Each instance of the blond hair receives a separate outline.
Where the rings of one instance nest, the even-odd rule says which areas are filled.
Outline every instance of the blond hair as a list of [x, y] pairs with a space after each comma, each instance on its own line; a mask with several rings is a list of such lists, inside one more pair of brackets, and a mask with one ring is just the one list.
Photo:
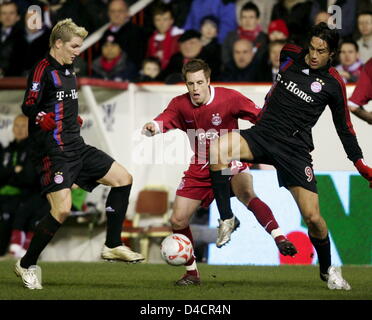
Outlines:
[[55, 43], [58, 39], [60, 39], [64, 42], [68, 42], [69, 41], [75, 36], [85, 39], [86, 38], [88, 34], [87, 30], [83, 27], [81, 27], [77, 26], [69, 17], [69, 19], [65, 19], [60, 21], [53, 27], [49, 40], [49, 47], [53, 47]]

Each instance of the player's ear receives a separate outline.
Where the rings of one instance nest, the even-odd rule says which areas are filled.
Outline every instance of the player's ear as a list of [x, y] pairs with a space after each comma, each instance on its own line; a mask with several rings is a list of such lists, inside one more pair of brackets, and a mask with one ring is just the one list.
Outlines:
[[60, 39], [57, 39], [54, 44], [55, 47], [59, 49], [62, 47], [63, 43], [64, 42]]

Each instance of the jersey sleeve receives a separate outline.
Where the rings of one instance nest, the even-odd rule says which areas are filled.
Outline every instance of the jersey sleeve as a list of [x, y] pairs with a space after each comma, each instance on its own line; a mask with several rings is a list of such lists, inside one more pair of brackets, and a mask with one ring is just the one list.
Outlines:
[[170, 130], [175, 129], [180, 129], [184, 131], [186, 130], [185, 127], [184, 120], [183, 122], [179, 111], [179, 107], [180, 103], [177, 98], [173, 98], [164, 111], [155, 118], [153, 119], [159, 124], [160, 130], [160, 131], [164, 133]]
[[237, 91], [232, 100], [232, 108], [233, 116], [238, 119], [241, 119], [248, 120], [253, 123], [256, 123], [259, 115], [262, 109], [257, 106], [254, 102], [242, 94], [238, 92]]
[[[358, 106], [362, 106], [366, 104], [371, 100], [372, 100], [372, 74], [368, 74], [366, 67], [361, 73], [351, 97], [350, 96], [349, 101], [350, 103]], [[372, 70], [372, 59], [370, 64]]]
[[302, 48], [298, 46], [293, 44], [287, 43], [282, 49], [280, 53], [280, 63], [281, 65], [287, 61], [288, 59], [289, 58], [295, 60], [297, 57], [303, 50]]
[[345, 85], [340, 76], [337, 77], [335, 84], [335, 91], [332, 95], [332, 99], [329, 105], [332, 113], [333, 121], [337, 131], [337, 133], [343, 145], [344, 149], [348, 157], [353, 163], [359, 159], [363, 158], [362, 150], [359, 146], [356, 135], [351, 122], [349, 108], [348, 110], [346, 95], [346, 90]]
[[27, 81], [27, 86], [22, 106], [22, 112], [31, 119], [34, 119], [38, 113], [42, 110], [41, 102], [46, 84], [47, 78], [45, 68], [39, 64], [30, 74]]

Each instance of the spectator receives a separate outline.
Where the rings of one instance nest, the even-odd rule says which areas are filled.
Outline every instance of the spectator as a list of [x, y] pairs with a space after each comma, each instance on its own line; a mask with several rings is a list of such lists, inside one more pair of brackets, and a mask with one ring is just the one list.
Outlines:
[[153, 19], [153, 15], [154, 9], [160, 5], [166, 4], [166, 5], [170, 6], [171, 11], [173, 15], [174, 25], [182, 30], [191, 7], [192, 1], [190, 0], [155, 0], [144, 9], [144, 15], [143, 24], [146, 34], [151, 34], [154, 30]]
[[193, 0], [190, 11], [183, 29], [186, 30], [192, 29], [196, 30], [200, 30], [202, 18], [208, 15], [212, 15], [218, 18], [220, 22], [219, 26], [219, 30], [218, 39], [219, 43], [223, 43], [226, 36], [229, 32], [234, 30], [237, 28], [236, 13], [236, 7], [234, 1], [218, 0]]
[[271, 15], [272, 9], [277, 0], [263, 0], [265, 1], [259, 0], [237, 0], [236, 3], [236, 15], [239, 20], [240, 11], [241, 13], [241, 8], [249, 1], [254, 3], [258, 8], [260, 12], [260, 23], [263, 29], [263, 30], [267, 30], [270, 22], [271, 20]]
[[156, 82], [161, 81], [160, 75], [161, 71], [161, 66], [160, 61], [158, 58], [154, 57], [150, 57], [144, 59], [141, 71], [140, 70], [140, 75], [136, 80], [136, 82]]
[[165, 79], [165, 82], [170, 84], [172, 83], [183, 82], [182, 73], [182, 68], [185, 63], [192, 59], [197, 58], [201, 59], [205, 61], [211, 66], [212, 72], [211, 78], [214, 80], [219, 76], [220, 64], [220, 57], [215, 55], [214, 53], [211, 55], [204, 50], [201, 40], [201, 35], [199, 31], [193, 30], [188, 30], [183, 33], [179, 39], [180, 48], [180, 52], [173, 55], [167, 67], [162, 74], [162, 78]]
[[6, 2], [0, 5], [0, 29], [1, 33], [0, 44], [0, 78], [9, 75], [9, 63], [13, 52], [16, 39], [20, 37], [21, 31], [17, 23], [19, 21], [20, 17], [19, 17], [17, 4], [13, 2]]
[[314, 23], [312, 24], [316, 25], [322, 22], [329, 24], [330, 20], [328, 19], [332, 16], [326, 11], [320, 11], [315, 15], [314, 19]]
[[245, 39], [253, 43], [255, 52], [257, 63], [261, 60], [267, 50], [267, 35], [263, 32], [261, 27], [259, 23], [260, 14], [259, 10], [257, 6], [251, 2], [247, 2], [242, 8], [240, 15], [239, 22], [239, 26], [236, 30], [232, 31], [227, 35], [222, 47], [222, 59], [223, 63], [227, 65], [233, 58], [233, 45], [237, 39]]
[[163, 4], [154, 8], [153, 15], [153, 22], [156, 29], [150, 38], [148, 42], [147, 52], [146, 57], [157, 57], [161, 62], [161, 69], [164, 70], [167, 66], [170, 60], [171, 56], [179, 51], [179, 47], [178, 40], [180, 36], [184, 31], [173, 25], [174, 24], [174, 20], [170, 5]]
[[13, 128], [14, 140], [4, 149], [0, 163], [0, 256], [6, 254], [11, 234], [12, 226], [16, 212], [20, 204], [36, 192], [38, 192], [38, 177], [30, 159], [32, 150], [30, 149], [30, 145], [28, 137], [28, 118], [23, 115], [18, 115], [13, 122]]
[[[78, 12], [83, 16], [79, 19], [81, 20], [81, 25], [85, 27], [88, 32], [91, 33], [97, 30], [102, 26], [109, 22], [109, 16], [108, 18], [107, 8], [109, 0], [80, 0], [80, 5], [82, 10]], [[78, 2], [77, 0], [73, 2]], [[79, 21], [74, 21], [77, 22]]]
[[227, 82], [252, 82], [256, 81], [257, 77], [257, 66], [258, 64], [254, 52], [254, 47], [252, 42], [246, 39], [237, 39], [233, 45], [233, 61], [229, 62], [225, 67], [220, 80]]
[[372, 11], [367, 11], [359, 13], [357, 21], [358, 21], [358, 29], [361, 35], [360, 39], [357, 41], [358, 47], [359, 45], [360, 58], [363, 63], [366, 63], [372, 56]]
[[218, 35], [219, 22], [217, 18], [213, 16], [207, 16], [202, 19], [200, 33], [201, 31], [201, 40], [203, 47], [203, 52], [206, 56], [210, 57], [214, 56], [216, 61], [214, 62], [214, 66], [219, 68], [221, 61], [220, 59], [221, 55], [221, 46], [218, 42], [217, 34]]
[[101, 56], [97, 58], [93, 61], [93, 76], [99, 78], [105, 79], [106, 80], [123, 81], [127, 80], [132, 81], [137, 77], [137, 73], [135, 65], [130, 61], [127, 55], [121, 47], [118, 40], [115, 36], [115, 34], [106, 34], [106, 37], [101, 48]]
[[133, 24], [130, 20], [128, 8], [127, 3], [123, 0], [114, 0], [109, 3], [108, 9], [108, 13], [111, 25], [110, 26], [103, 36], [103, 39], [106, 39], [108, 35], [113, 34], [124, 49], [128, 57], [136, 66], [137, 70], [141, 69], [142, 62], [144, 58], [146, 42], [144, 34], [142, 28], [138, 26]]
[[275, 4], [273, 8], [271, 17], [271, 21], [279, 19], [283, 19], [285, 21], [289, 31], [290, 36], [290, 40], [299, 45], [304, 46], [306, 42], [306, 38], [311, 26], [310, 13], [313, 4], [312, 1], [294, 0], [279, 0], [277, 4]]
[[289, 32], [286, 24], [284, 20], [280, 19], [276, 20], [273, 20], [269, 25], [268, 29], [268, 33], [269, 41], [283, 40], [287, 40], [289, 36]]
[[49, 46], [49, 40], [50, 30], [44, 26], [39, 29], [31, 24], [27, 23], [28, 19], [33, 19], [35, 14], [39, 14], [36, 12], [27, 12], [24, 18], [24, 28], [23, 33], [21, 37], [17, 39], [14, 45], [14, 52], [10, 60], [11, 71], [9, 71], [9, 75], [16, 76], [26, 76], [35, 63], [44, 56], [45, 56], [48, 50]]
[[345, 83], [353, 83], [357, 81], [363, 68], [363, 64], [359, 58], [358, 46], [356, 42], [352, 40], [346, 40], [341, 43], [339, 56], [340, 64], [336, 66], [337, 70], [342, 77]]
[[265, 63], [258, 74], [258, 76], [257, 80], [260, 82], [269, 82], [271, 83], [275, 81], [278, 71], [279, 73], [280, 61], [280, 53], [286, 42], [283, 40], [274, 40], [269, 43], [269, 61]]
[[[339, 33], [342, 38], [346, 38], [352, 36], [355, 27], [356, 21], [357, 3], [362, 1], [360, 0], [357, 1], [353, 0], [335, 0], [331, 1], [319, 0], [312, 0], [312, 5], [306, 15], [310, 17], [310, 21], [315, 21], [315, 17], [319, 11], [328, 12], [329, 7], [328, 5], [332, 4], [339, 7], [342, 10], [338, 11], [331, 11], [331, 19], [330, 23], [340, 24], [342, 29], [339, 29]], [[341, 12], [341, 16], [336, 15]], [[328, 21], [323, 21], [328, 24]]]

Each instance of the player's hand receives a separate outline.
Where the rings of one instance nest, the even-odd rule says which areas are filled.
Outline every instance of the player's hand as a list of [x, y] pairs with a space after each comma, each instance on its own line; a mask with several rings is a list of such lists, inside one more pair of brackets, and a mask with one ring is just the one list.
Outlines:
[[81, 128], [83, 124], [83, 120], [78, 114], [77, 119], [77, 123], [78, 123]]
[[357, 169], [362, 176], [369, 181], [370, 185], [370, 188], [372, 188], [372, 168], [366, 165], [366, 164], [364, 161], [364, 159], [358, 159], [354, 164]]
[[42, 111], [38, 113], [35, 120], [35, 124], [39, 125], [42, 130], [47, 132], [53, 130], [55, 127], [56, 129], [55, 114], [52, 112], [46, 113]]
[[153, 122], [149, 122], [147, 123], [143, 126], [141, 134], [142, 133], [143, 135], [150, 136], [154, 136], [156, 133], [156, 127], [154, 123]]

